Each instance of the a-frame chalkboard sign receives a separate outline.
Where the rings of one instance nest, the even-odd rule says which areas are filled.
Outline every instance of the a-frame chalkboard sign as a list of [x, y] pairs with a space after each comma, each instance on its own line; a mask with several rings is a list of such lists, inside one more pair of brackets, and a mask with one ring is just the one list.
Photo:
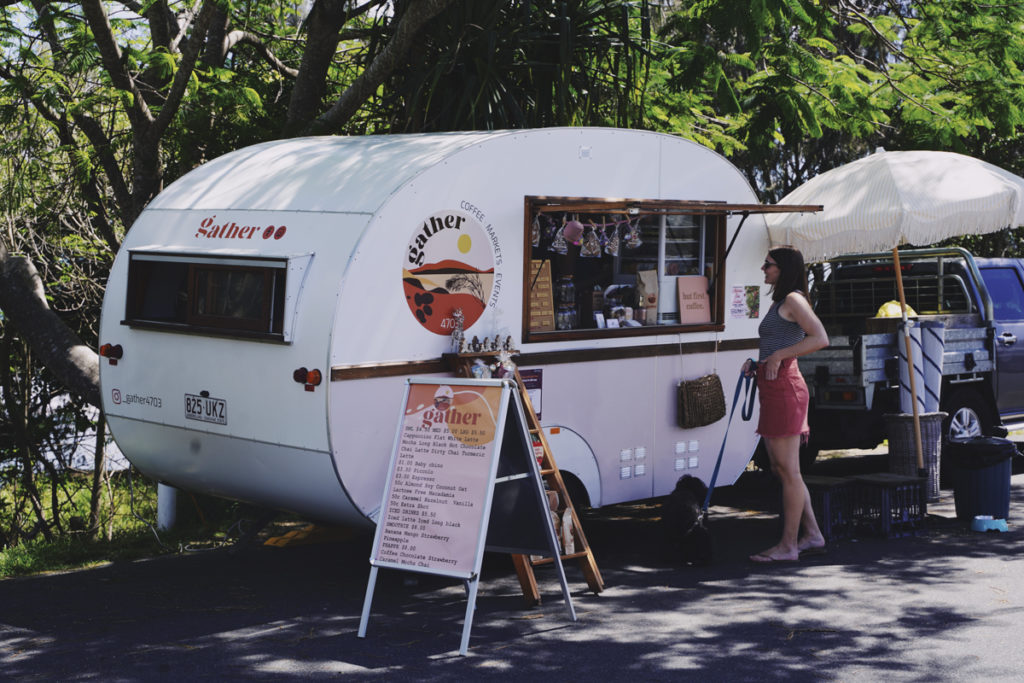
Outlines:
[[380, 567], [462, 578], [468, 599], [459, 654], [467, 653], [484, 550], [553, 557], [570, 619], [576, 620], [548, 505], [519, 394], [511, 381], [499, 379], [411, 379], [407, 383], [370, 559], [371, 567], [358, 634], [365, 637], [378, 571]]

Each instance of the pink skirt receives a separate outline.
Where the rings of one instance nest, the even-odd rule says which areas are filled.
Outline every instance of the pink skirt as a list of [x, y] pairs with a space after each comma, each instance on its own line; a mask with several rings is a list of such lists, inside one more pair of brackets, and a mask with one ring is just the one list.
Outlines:
[[764, 364], [758, 365], [757, 378], [757, 387], [760, 403], [760, 416], [757, 431], [762, 437], [771, 438], [800, 435], [805, 439], [810, 434], [807, 420], [809, 393], [805, 382], [800, 372], [795, 357], [783, 360], [776, 380], [766, 380]]

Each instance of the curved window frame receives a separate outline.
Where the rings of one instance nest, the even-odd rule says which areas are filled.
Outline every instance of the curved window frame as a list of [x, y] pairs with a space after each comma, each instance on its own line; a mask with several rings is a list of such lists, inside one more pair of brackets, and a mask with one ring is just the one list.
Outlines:
[[[522, 337], [525, 342], [601, 339], [724, 330], [726, 227], [728, 217], [739, 207], [719, 202], [584, 198], [539, 196], [526, 196], [525, 200], [524, 227], [523, 302]], [[625, 221], [675, 216], [693, 217], [704, 230], [704, 266], [709, 286], [707, 307], [710, 313], [710, 322], [691, 324], [645, 324], [641, 326], [612, 328], [588, 328], [543, 330], [537, 329], [537, 317], [531, 308], [532, 295], [542, 287], [554, 287], [554, 265], [545, 268], [553, 273], [546, 281], [538, 272], [548, 258], [534, 259], [537, 252], [534, 246], [535, 220], [569, 215], [597, 215], [620, 216]], [[665, 280], [665, 255], [663, 247], [659, 252], [657, 265], [659, 283]], [[668, 296], [678, 296], [673, 290]]]
[[[290, 261], [285, 258], [250, 257], [217, 257], [189, 254], [139, 250], [129, 252], [128, 282], [123, 325], [159, 330], [286, 342], [286, 288]], [[246, 291], [235, 292], [246, 300], [225, 296], [225, 288], [232, 284]]]

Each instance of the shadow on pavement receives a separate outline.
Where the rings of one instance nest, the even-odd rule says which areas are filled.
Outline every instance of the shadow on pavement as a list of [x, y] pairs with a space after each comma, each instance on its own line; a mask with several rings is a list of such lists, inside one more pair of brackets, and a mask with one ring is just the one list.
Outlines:
[[[233, 554], [220, 550], [108, 566], [91, 570], [0, 581], [0, 665], [5, 677], [21, 680], [131, 680], [315, 679], [342, 676], [352, 680], [453, 680], [532, 677], [541, 680], [853, 680], [1012, 677], [1023, 662], [1015, 649], [993, 663], [971, 655], [971, 648], [992, 629], [1021, 625], [1019, 599], [999, 595], [1024, 549], [1024, 536], [1017, 527], [1004, 534], [976, 534], [950, 516], [931, 514], [922, 534], [899, 539], [847, 539], [831, 544], [827, 554], [794, 565], [760, 568], [745, 559], [774, 540], [779, 526], [771, 511], [778, 492], [770, 475], [747, 471], [735, 485], [715, 490], [709, 522], [715, 541], [715, 562], [705, 567], [678, 567], [664, 541], [658, 500], [585, 511], [583, 523], [607, 586], [601, 596], [589, 593], [577, 566], [566, 565], [580, 623], [568, 621], [552, 570], [537, 570], [545, 602], [525, 609], [508, 555], [486, 555], [468, 658], [456, 656], [466, 604], [460, 581], [394, 571], [381, 571], [367, 639], [355, 638], [369, 570], [370, 537], [282, 548], [257, 546]], [[870, 461], [827, 463], [817, 474], [871, 467]], [[1014, 479], [1011, 517], [1020, 519], [1024, 479]], [[951, 492], [945, 490], [940, 508], [948, 514]]]

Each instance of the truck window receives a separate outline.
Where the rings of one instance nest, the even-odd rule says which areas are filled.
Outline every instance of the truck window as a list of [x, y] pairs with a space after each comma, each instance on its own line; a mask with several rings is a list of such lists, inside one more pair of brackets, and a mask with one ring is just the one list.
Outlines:
[[129, 325], [250, 337], [257, 336], [275, 338], [283, 336], [284, 307], [287, 261], [280, 259], [212, 258], [188, 255], [132, 252], [129, 257], [128, 292], [124, 323]]
[[719, 272], [718, 256], [724, 252], [725, 212], [708, 203], [688, 202], [578, 199], [527, 197], [525, 285], [524, 338], [532, 340], [642, 334], [719, 329], [723, 318], [724, 281]]
[[1013, 268], [984, 268], [980, 271], [985, 284], [991, 295], [993, 306], [993, 314], [997, 320], [1024, 320], [1024, 292], [1019, 275]]
[[[859, 326], [865, 318], [874, 317], [884, 303], [898, 299], [895, 272], [891, 261], [871, 259], [863, 260], [849, 256], [849, 260], [838, 258], [827, 264], [819, 264], [810, 269], [811, 298], [818, 316], [827, 324], [853, 320]], [[921, 315], [964, 314], [972, 312], [973, 306], [967, 287], [965, 266], [960, 259], [946, 259], [939, 269], [933, 256], [930, 261], [904, 260], [901, 265], [902, 277], [907, 305]]]

